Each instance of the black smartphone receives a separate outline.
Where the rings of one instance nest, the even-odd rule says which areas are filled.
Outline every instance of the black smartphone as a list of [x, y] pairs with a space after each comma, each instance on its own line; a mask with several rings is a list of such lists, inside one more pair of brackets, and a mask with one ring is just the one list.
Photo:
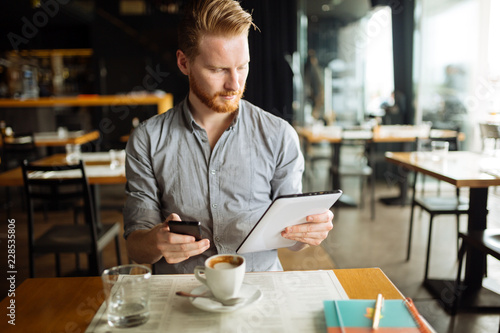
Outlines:
[[169, 221], [168, 224], [169, 227], [171, 232], [180, 234], [194, 236], [197, 241], [202, 239], [201, 232], [201, 222], [195, 221]]

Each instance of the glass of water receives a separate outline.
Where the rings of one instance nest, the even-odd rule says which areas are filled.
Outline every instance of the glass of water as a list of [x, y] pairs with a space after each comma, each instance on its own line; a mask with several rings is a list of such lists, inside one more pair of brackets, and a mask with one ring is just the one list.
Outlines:
[[132, 264], [126, 265], [118, 266], [105, 270], [102, 275], [103, 285], [106, 297], [108, 324], [113, 327], [124, 328], [138, 326], [148, 321], [150, 313], [149, 308], [149, 299], [150, 294], [149, 287], [151, 276], [151, 270], [145, 266]]
[[68, 164], [78, 164], [82, 156], [81, 155], [81, 146], [77, 144], [66, 144], [66, 160]]
[[445, 141], [432, 141], [431, 144], [432, 159], [435, 161], [439, 161], [444, 159], [446, 156], [449, 150], [449, 142]]

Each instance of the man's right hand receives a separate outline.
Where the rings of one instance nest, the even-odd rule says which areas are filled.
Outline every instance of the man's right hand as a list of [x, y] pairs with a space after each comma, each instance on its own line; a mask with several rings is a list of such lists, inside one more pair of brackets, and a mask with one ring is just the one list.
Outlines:
[[172, 264], [181, 262], [191, 257], [202, 253], [209, 249], [210, 245], [210, 241], [207, 239], [203, 239], [197, 242], [193, 236], [177, 234], [171, 232], [168, 226], [168, 222], [173, 220], [177, 221], [181, 221], [180, 217], [176, 214], [170, 214], [162, 224], [156, 227], [156, 244], [158, 249], [167, 262], [167, 263]]

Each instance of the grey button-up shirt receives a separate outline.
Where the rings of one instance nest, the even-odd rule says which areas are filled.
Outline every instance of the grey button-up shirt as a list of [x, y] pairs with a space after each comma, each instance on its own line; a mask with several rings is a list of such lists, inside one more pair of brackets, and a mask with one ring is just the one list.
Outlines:
[[[157, 273], [193, 273], [195, 265], [203, 265], [205, 258], [218, 253], [234, 253], [238, 247], [274, 199], [280, 195], [300, 193], [304, 161], [300, 148], [297, 133], [287, 122], [243, 100], [231, 125], [222, 135], [212, 151], [205, 130], [196, 123], [189, 110], [188, 104], [185, 100], [167, 112], [150, 118], [135, 129], [128, 142], [126, 152], [127, 198], [124, 211], [125, 239], [134, 230], [149, 229], [163, 221], [170, 213], [176, 213], [184, 220], [201, 221], [203, 237], [210, 239], [211, 247], [204, 253], [177, 264], [168, 264], [163, 258], [155, 266]], [[282, 270], [276, 250], [246, 254], [247, 271]]]

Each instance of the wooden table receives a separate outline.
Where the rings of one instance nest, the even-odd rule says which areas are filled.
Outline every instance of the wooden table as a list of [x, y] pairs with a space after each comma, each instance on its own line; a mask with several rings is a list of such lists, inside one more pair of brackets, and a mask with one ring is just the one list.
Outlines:
[[[57, 132], [40, 132], [34, 133], [34, 139], [36, 147], [51, 147], [64, 146], [67, 144], [83, 144], [99, 139], [100, 135], [98, 130], [94, 130], [89, 132], [81, 131], [70, 131], [65, 135], [59, 136]], [[12, 138], [7, 137], [5, 140], [8, 144], [13, 142]], [[2, 144], [1, 139], [0, 141], [0, 147]]]
[[148, 94], [146, 95], [87, 95], [60, 97], [42, 97], [34, 99], [26, 99], [22, 100], [18, 99], [0, 99], [0, 108], [29, 108], [44, 107], [67, 106], [102, 106], [125, 105], [157, 105], [157, 113], [163, 113], [173, 107], [173, 94], [166, 94], [163, 96], [159, 96], [152, 94]]
[[[73, 278], [44, 278], [26, 279], [15, 291], [15, 298], [6, 297], [0, 304], [4, 314], [0, 324], [0, 332], [10, 332], [14, 328], [20, 332], [84, 332], [105, 298], [100, 277], [77, 277]], [[381, 270], [377, 268], [368, 268], [364, 269], [339, 269], [334, 271], [350, 299], [376, 299], [378, 293], [382, 293], [386, 299], [403, 299], [403, 296]], [[15, 327], [8, 324], [9, 317], [4, 315], [9, 313], [7, 308], [13, 298], [15, 302]]]
[[[445, 158], [439, 161], [433, 160], [430, 152], [387, 152], [385, 156], [387, 161], [410, 170], [424, 174], [449, 183], [457, 187], [470, 187], [469, 198], [468, 230], [471, 231], [487, 229], [487, 214], [488, 186], [500, 186], [500, 178], [484, 172], [487, 167], [500, 167], [500, 159], [471, 152], [459, 151], [452, 151], [447, 154]], [[500, 303], [495, 296], [490, 294], [486, 289], [482, 288], [482, 279], [486, 266], [485, 255], [472, 249], [467, 254], [465, 274], [465, 283], [468, 287], [465, 293], [481, 294], [493, 299], [492, 307], [498, 307]], [[443, 299], [444, 305], [449, 305], [450, 286], [453, 286], [453, 281], [439, 280], [429, 280], [424, 283], [428, 289], [438, 297]], [[475, 307], [484, 307], [489, 305], [479, 301], [471, 306]]]
[[[23, 186], [24, 183], [22, 175], [22, 171], [21, 166], [2, 173], [0, 173], [0, 186]], [[94, 177], [89, 174], [88, 179], [90, 185], [101, 185], [122, 184], [126, 184], [126, 178], [124, 174], [120, 175], [116, 175], [103, 177]], [[65, 164], [66, 162], [66, 154], [55, 154], [36, 161], [34, 164], [44, 165]], [[90, 165], [105, 165], [110, 163], [105, 161], [106, 162], [85, 162], [85, 164]]]
[[[327, 142], [332, 146], [332, 153], [331, 160], [332, 166], [340, 166], [340, 148], [343, 143], [348, 142], [363, 142], [367, 145], [368, 155], [368, 163], [373, 169], [371, 180], [373, 185], [375, 182], [375, 145], [381, 143], [402, 143], [408, 145], [414, 143], [419, 139], [440, 139], [453, 138], [457, 136], [457, 132], [452, 130], [431, 129], [425, 136], [418, 125], [383, 125], [376, 127], [372, 130], [367, 129], [345, 130], [339, 127], [334, 126], [315, 129], [304, 127], [296, 127], [296, 131], [303, 140], [303, 149], [306, 160], [307, 160], [308, 147], [312, 144]], [[406, 195], [408, 188], [407, 181], [399, 182], [400, 188], [400, 193], [397, 197], [383, 198], [379, 199], [384, 203], [390, 205], [405, 205], [407, 200]], [[334, 174], [332, 178], [332, 189], [341, 188], [340, 183], [340, 178]], [[465, 133], [458, 133], [458, 139], [461, 141], [465, 140]], [[375, 214], [373, 206], [371, 214], [373, 219]], [[352, 200], [349, 200], [349, 205], [353, 205]], [[346, 200], [345, 194], [341, 200]], [[410, 149], [405, 147], [405, 151]]]

